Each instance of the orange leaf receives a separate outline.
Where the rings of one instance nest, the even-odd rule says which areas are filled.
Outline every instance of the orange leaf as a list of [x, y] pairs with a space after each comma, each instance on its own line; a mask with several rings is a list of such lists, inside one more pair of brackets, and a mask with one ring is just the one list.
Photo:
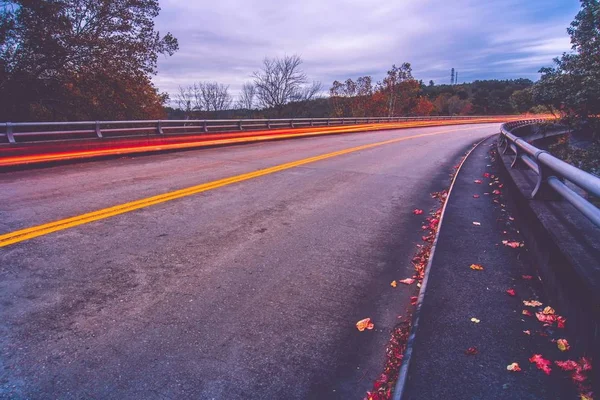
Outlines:
[[546, 306], [542, 312], [542, 313], [546, 315], [553, 315], [555, 314], [555, 310], [552, 307], [548, 306], [547, 307]]
[[483, 266], [482, 266], [478, 264], [473, 264], [469, 267], [473, 270], [475, 270], [480, 271], [484, 269]]
[[524, 310], [523, 309], [522, 314], [528, 316], [532, 316], [532, 313], [528, 310]]
[[362, 332], [363, 331], [366, 329], [371, 330], [374, 328], [374, 324], [372, 323], [370, 318], [365, 318], [365, 319], [358, 321], [356, 324], [357, 329]]
[[532, 307], [538, 307], [543, 305], [542, 303], [536, 300], [528, 300], [530, 301], [524, 300], [523, 303], [525, 306]]
[[565, 339], [558, 339], [557, 342], [557, 346], [560, 351], [568, 351], [570, 348], [570, 346], [567, 340]]
[[513, 372], [520, 372], [521, 370], [521, 369], [518, 363], [513, 363], [507, 366], [507, 370]]
[[395, 280], [391, 282], [390, 285], [391, 286], [395, 288], [396, 286], [397, 288], [397, 283]]

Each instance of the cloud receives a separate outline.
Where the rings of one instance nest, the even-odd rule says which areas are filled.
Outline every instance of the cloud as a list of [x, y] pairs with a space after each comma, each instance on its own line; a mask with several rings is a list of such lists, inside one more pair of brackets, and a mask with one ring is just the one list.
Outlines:
[[578, 5], [571, 0], [555, 0], [549, 5], [547, 0], [518, 1], [514, 0], [456, 0], [451, 2], [442, 0], [399, 1], [379, 0], [306, 0], [302, 1], [258, 0], [220, 0], [215, 2], [180, 0], [161, 0], [162, 11], [157, 20], [157, 28], [162, 32], [170, 31], [178, 38], [181, 50], [172, 57], [159, 59], [159, 73], [153, 79], [161, 91], [175, 93], [178, 86], [206, 80], [229, 84], [233, 93], [237, 93], [243, 83], [249, 80], [253, 71], [259, 69], [263, 58], [293, 54], [299, 54], [304, 60], [303, 67], [309, 78], [321, 81], [327, 88], [335, 78], [339, 80], [370, 74], [379, 81], [392, 64], [412, 62], [415, 77], [427, 81], [431, 78], [439, 83], [448, 83], [451, 67], [458, 69], [460, 81], [493, 78], [507, 79], [520, 77], [537, 78], [539, 67], [552, 64], [552, 59], [570, 48], [566, 28], [577, 11]]

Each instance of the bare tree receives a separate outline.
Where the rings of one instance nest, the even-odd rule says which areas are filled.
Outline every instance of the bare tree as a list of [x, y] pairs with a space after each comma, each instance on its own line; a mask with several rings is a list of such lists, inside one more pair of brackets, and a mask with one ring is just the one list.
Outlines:
[[281, 114], [283, 106], [293, 101], [310, 100], [321, 90], [320, 83], [314, 82], [311, 86], [307, 88], [308, 79], [306, 75], [300, 68], [302, 61], [299, 56], [294, 55], [281, 58], [264, 58], [262, 70], [254, 72], [253, 76], [256, 89], [256, 94], [259, 104], [265, 108], [275, 108], [278, 114]]
[[179, 87], [179, 91], [176, 96], [176, 101], [178, 106], [188, 117], [195, 112], [208, 111], [221, 111], [231, 108], [232, 98], [228, 90], [230, 86], [212, 82], [199, 82], [185, 87]]
[[246, 82], [242, 87], [241, 93], [237, 102], [237, 107], [235, 108], [246, 110], [253, 110], [255, 103], [256, 89], [255, 85], [251, 82]]
[[184, 112], [186, 119], [190, 117], [195, 108], [194, 95], [192, 86], [183, 87], [179, 85], [179, 90], [175, 97], [176, 102], [179, 109], [180, 109]]
[[210, 111], [222, 111], [231, 108], [232, 98], [228, 91], [229, 87], [230, 86], [217, 83], [218, 82], [206, 82], [198, 84], [202, 100], [203, 110]]

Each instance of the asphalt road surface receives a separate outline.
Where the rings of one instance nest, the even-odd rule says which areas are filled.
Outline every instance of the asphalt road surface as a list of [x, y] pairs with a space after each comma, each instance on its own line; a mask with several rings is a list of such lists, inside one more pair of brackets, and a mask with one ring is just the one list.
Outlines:
[[[421, 238], [423, 217], [411, 213], [416, 207], [427, 211], [436, 204], [429, 194], [447, 187], [451, 169], [472, 144], [498, 131], [498, 124], [422, 128], [338, 135], [114, 159], [0, 174], [0, 235], [156, 195], [336, 151], [404, 137], [408, 139], [331, 157], [128, 212], [53, 232], [0, 248], [0, 398], [272, 399], [361, 399], [382, 371], [386, 344], [399, 315], [404, 315], [417, 288], [403, 285], [392, 289], [390, 281], [410, 277], [414, 271], [410, 261]], [[368, 316], [376, 323], [373, 331], [358, 332], [354, 323]]]

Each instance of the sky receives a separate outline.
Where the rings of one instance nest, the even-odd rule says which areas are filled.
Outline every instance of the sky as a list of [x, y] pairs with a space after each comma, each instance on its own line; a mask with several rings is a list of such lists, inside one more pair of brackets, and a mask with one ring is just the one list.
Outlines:
[[158, 74], [152, 79], [161, 91], [170, 93], [172, 99], [179, 87], [202, 81], [215, 81], [229, 85], [233, 96], [238, 93], [243, 83], [251, 80], [251, 74], [260, 68], [263, 58], [297, 54], [303, 59], [302, 68], [310, 80], [320, 81], [326, 91], [333, 81], [369, 75], [377, 82], [393, 64], [412, 63], [414, 78], [444, 84], [450, 83], [450, 70], [454, 67], [458, 72], [460, 83], [481, 79], [502, 79], [525, 78], [537, 80], [540, 67], [552, 65], [552, 59], [571, 49], [566, 29], [579, 9], [579, 0], [198, 0], [160, 0], [161, 12], [156, 21], [156, 28], [163, 34], [170, 31], [178, 40], [180, 49], [173, 57], [159, 57]]

